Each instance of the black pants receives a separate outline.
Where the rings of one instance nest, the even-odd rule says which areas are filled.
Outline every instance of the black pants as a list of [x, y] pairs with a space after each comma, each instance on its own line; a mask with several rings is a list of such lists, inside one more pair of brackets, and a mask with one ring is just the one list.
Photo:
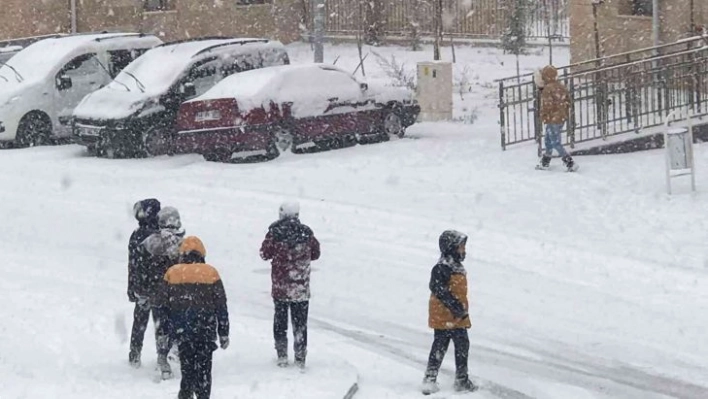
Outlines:
[[217, 347], [214, 342], [192, 341], [187, 340], [179, 343], [179, 354], [182, 377], [178, 399], [193, 399], [196, 394], [196, 399], [206, 399], [210, 398], [212, 379], [212, 356]]
[[447, 349], [451, 340], [453, 341], [455, 348], [456, 379], [468, 379], [468, 373], [469, 339], [467, 329], [461, 329], [439, 330], [434, 330], [434, 340], [429, 357], [426, 373], [426, 378], [434, 380], [436, 379]]
[[136, 303], [133, 316], [133, 322], [131, 335], [130, 348], [131, 352], [141, 353], [143, 345], [144, 338], [151, 312], [155, 328], [155, 332], [156, 344], [158, 355], [167, 355], [170, 348], [170, 341], [167, 321], [168, 317], [166, 312], [155, 307], [152, 307], [148, 301], [144, 303]]
[[290, 302], [274, 300], [275, 307], [274, 322], [273, 328], [275, 343], [275, 348], [279, 357], [287, 357], [288, 347], [287, 328], [288, 330], [288, 310], [290, 312], [293, 328], [295, 361], [305, 361], [307, 350], [307, 323], [308, 317], [309, 301], [295, 302]]

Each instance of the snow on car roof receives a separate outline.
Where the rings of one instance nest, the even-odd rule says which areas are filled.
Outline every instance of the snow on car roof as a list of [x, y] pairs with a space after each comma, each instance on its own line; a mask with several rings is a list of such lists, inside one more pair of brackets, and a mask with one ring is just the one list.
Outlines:
[[121, 89], [120, 82], [136, 91], [140, 91], [139, 84], [129, 74], [135, 75], [145, 87], [145, 91], [154, 95], [164, 93], [180, 76], [185, 70], [200, 54], [205, 58], [213, 56], [220, 56], [227, 57], [253, 51], [254, 46], [262, 47], [283, 48], [282, 44], [277, 41], [266, 41], [266, 39], [219, 39], [187, 41], [161, 45], [148, 51], [130, 64], [114, 79], [120, 83], [108, 85], [113, 89]]
[[[232, 75], [226, 78], [217, 84], [203, 95], [190, 101], [195, 101], [210, 100], [222, 98], [233, 98], [244, 99], [257, 97], [261, 97], [269, 93], [272, 94], [278, 90], [281, 83], [294, 73], [301, 72], [305, 73], [323, 70], [333, 70], [345, 72], [338, 68], [332, 66], [321, 64], [300, 64], [298, 65], [287, 65], [271, 67], [253, 70]], [[327, 83], [321, 82], [324, 88]]]
[[[330, 77], [320, 72], [327, 71], [341, 72], [343, 76], [350, 76], [353, 83], [357, 82], [348, 72], [328, 64], [299, 64], [270, 67], [239, 73], [226, 78], [217, 84], [203, 95], [190, 101], [204, 101], [225, 98], [234, 98], [238, 100], [240, 110], [245, 111], [259, 106], [270, 101], [279, 102], [294, 101], [300, 96], [303, 87], [313, 87], [322, 88], [322, 97], [325, 98], [328, 94], [329, 86], [327, 81]], [[354, 84], [351, 89], [358, 90], [358, 86]]]
[[[70, 57], [77, 49], [99, 44], [98, 40], [111, 39], [111, 45], [115, 46], [126, 43], [135, 42], [153, 41], [152, 45], [158, 44], [159, 40], [154, 36], [147, 36], [136, 33], [105, 33], [101, 34], [91, 34], [48, 38], [35, 42], [20, 51], [6, 63], [15, 68], [22, 77], [29, 80], [41, 79], [53, 70], [57, 64], [63, 62], [65, 58]], [[11, 76], [10, 81], [15, 81], [14, 75], [5, 68], [0, 71], [5, 77]]]

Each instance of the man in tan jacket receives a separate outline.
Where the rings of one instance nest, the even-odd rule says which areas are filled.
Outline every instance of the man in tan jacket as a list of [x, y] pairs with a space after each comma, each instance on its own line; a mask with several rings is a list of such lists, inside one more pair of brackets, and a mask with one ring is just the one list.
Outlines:
[[573, 171], [577, 170], [577, 166], [562, 145], [562, 140], [561, 131], [568, 118], [570, 105], [570, 96], [566, 87], [557, 80], [558, 73], [555, 67], [548, 65], [541, 72], [541, 81], [539, 85], [541, 92], [541, 119], [545, 126], [545, 150], [540, 163], [537, 167], [539, 169], [546, 169], [550, 166], [551, 156], [554, 149], [559, 153], [568, 171]]

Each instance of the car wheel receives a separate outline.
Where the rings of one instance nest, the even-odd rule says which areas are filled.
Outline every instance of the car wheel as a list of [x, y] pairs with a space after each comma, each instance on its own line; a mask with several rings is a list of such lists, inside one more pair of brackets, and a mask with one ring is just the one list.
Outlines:
[[356, 146], [357, 142], [357, 140], [356, 135], [348, 135], [342, 138], [342, 148], [346, 148]]
[[15, 147], [22, 148], [30, 147], [49, 143], [52, 132], [52, 126], [51, 122], [47, 116], [37, 112], [33, 112], [23, 117], [19, 124], [15, 141]]
[[383, 133], [388, 139], [395, 138], [402, 138], [405, 134], [405, 128], [401, 117], [399, 112], [394, 108], [389, 110], [384, 118], [383, 125]]
[[162, 128], [156, 127], [149, 130], [143, 134], [143, 145], [145, 153], [149, 156], [157, 156], [169, 154], [172, 146], [171, 142], [171, 138], [167, 131]]

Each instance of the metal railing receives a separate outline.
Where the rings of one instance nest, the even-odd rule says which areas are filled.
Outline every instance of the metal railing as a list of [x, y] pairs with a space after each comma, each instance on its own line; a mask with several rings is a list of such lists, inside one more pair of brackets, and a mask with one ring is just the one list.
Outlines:
[[[358, 1], [346, 0], [327, 0], [325, 4], [326, 15], [325, 28], [328, 34], [353, 35], [376, 24], [379, 31], [385, 36], [404, 36], [411, 35], [414, 28], [422, 36], [433, 35], [434, 28], [432, 0], [372, 0], [379, 2], [378, 17], [371, 15]], [[470, 3], [457, 0], [443, 0], [444, 35], [448, 36], [470, 38], [500, 39], [508, 24], [509, 10], [504, 1], [496, 0], [476, 0]], [[549, 38], [561, 40], [569, 38], [570, 34], [568, 19], [568, 0], [531, 0], [527, 14], [527, 37], [531, 39]], [[305, 19], [308, 29], [312, 31], [311, 21], [312, 5], [309, 0], [304, 0], [305, 4]]]
[[[644, 49], [600, 60], [593, 60], [560, 68], [560, 79], [568, 88], [571, 98], [571, 107], [564, 133], [565, 142], [573, 148], [575, 144], [631, 132], [639, 133], [644, 129], [660, 125], [667, 114], [676, 108], [689, 107], [699, 115], [708, 113], [708, 46], [703, 46], [705, 37], [662, 47], [663, 55], [642, 58], [636, 61], [620, 62], [651, 53], [656, 54], [658, 49]], [[543, 144], [542, 124], [539, 117], [540, 95], [531, 74], [499, 80], [501, 143], [503, 149], [518, 143], [537, 141], [539, 154]], [[590, 65], [606, 65], [612, 62], [616, 64], [589, 70]]]

